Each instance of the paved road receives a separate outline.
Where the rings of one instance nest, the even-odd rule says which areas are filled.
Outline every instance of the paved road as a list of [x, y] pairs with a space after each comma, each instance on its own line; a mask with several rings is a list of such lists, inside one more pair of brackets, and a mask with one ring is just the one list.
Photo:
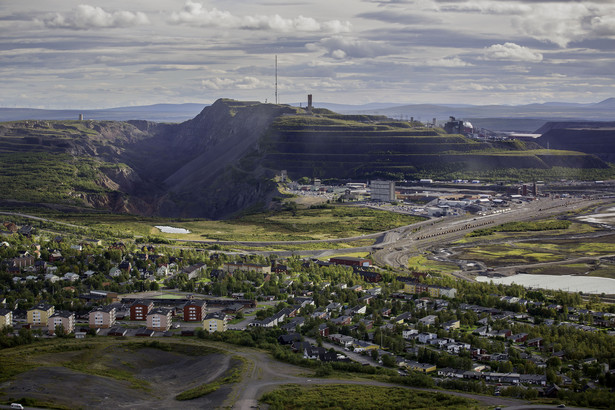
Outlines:
[[406, 267], [408, 258], [411, 254], [419, 254], [426, 249], [451, 242], [464, 236], [470, 231], [508, 222], [534, 220], [551, 216], [603, 203], [605, 201], [595, 200], [573, 199], [540, 199], [524, 206], [511, 209], [505, 212], [475, 217], [463, 217], [443, 219], [426, 226], [422, 229], [417, 231], [411, 227], [404, 227], [403, 232], [395, 242], [386, 244], [383, 248], [374, 253], [374, 261], [378, 264], [401, 268]]

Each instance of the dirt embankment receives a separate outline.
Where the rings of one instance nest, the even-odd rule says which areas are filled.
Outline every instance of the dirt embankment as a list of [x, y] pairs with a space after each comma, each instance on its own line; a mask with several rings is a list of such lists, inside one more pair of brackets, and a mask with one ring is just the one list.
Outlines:
[[141, 409], [162, 408], [216, 408], [221, 406], [227, 398], [230, 388], [223, 388], [209, 395], [189, 401], [176, 401], [175, 396], [185, 390], [214, 381], [238, 363], [229, 356], [216, 351], [207, 351], [201, 356], [196, 350], [186, 354], [151, 348], [138, 348], [115, 345], [102, 349], [42, 355], [37, 358], [38, 367], [20, 374], [14, 380], [0, 384], [0, 400], [17, 400], [21, 398], [30, 398], [73, 408], [91, 408], [98, 409], [121, 408]]

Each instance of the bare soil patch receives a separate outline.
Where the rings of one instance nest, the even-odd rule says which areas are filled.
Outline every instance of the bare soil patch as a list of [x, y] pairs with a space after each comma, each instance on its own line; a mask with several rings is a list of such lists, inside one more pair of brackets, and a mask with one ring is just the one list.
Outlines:
[[0, 384], [0, 400], [17, 399], [27, 397], [72, 408], [189, 408], [215, 408], [221, 406], [231, 389], [223, 389], [207, 396], [188, 401], [176, 401], [175, 396], [185, 390], [213, 381], [239, 363], [221, 352], [210, 349], [200, 349], [196, 346], [174, 348], [170, 351], [147, 347], [140, 348], [126, 344], [99, 345], [87, 350], [42, 354], [32, 360], [40, 366], [20, 374], [13, 380]]

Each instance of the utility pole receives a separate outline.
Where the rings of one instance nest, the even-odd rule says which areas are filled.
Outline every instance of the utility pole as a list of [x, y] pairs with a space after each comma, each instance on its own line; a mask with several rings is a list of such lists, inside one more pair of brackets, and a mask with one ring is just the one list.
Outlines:
[[275, 55], [275, 103], [277, 106], [278, 102], [278, 70], [277, 55]]

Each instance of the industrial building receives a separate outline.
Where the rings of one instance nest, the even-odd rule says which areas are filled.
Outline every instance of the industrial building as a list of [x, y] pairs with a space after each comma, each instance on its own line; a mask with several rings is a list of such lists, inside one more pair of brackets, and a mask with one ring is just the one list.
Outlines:
[[395, 187], [395, 181], [374, 180], [370, 182], [371, 199], [375, 201], [391, 202], [396, 200]]

